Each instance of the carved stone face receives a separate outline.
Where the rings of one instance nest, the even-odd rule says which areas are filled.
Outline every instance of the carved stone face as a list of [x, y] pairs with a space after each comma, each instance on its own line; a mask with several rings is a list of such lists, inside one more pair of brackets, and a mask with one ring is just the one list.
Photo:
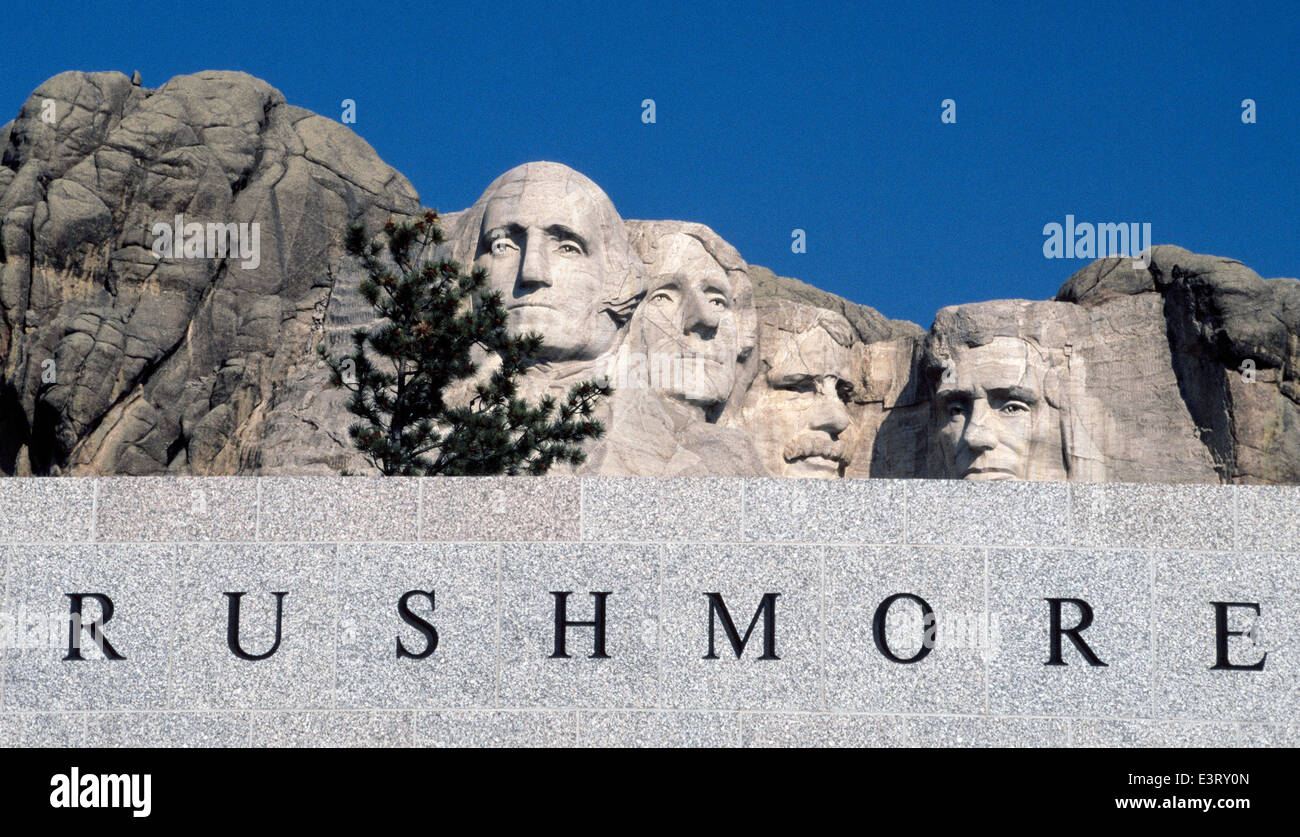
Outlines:
[[771, 473], [776, 476], [824, 478], [840, 477], [852, 451], [846, 436], [851, 420], [846, 407], [852, 388], [850, 381], [850, 353], [847, 336], [843, 341], [835, 339], [821, 324], [815, 323], [800, 333], [775, 329], [765, 322], [760, 338], [765, 370], [755, 381], [746, 404], [745, 419]]
[[733, 286], [726, 272], [695, 237], [673, 233], [660, 242], [663, 254], [657, 266], [658, 275], [651, 277], [640, 318], [640, 336], [652, 368], [671, 370], [671, 375], [658, 375], [657, 387], [663, 394], [708, 410], [727, 401], [736, 380], [739, 338]]
[[939, 441], [952, 477], [976, 480], [1065, 479], [1058, 411], [1048, 403], [1045, 394], [1046, 364], [1028, 342], [1016, 337], [998, 337], [986, 345], [958, 350], [936, 387]]
[[627, 245], [621, 223], [610, 224], [617, 217], [604, 194], [579, 174], [557, 164], [527, 164], [505, 175], [488, 191], [474, 266], [488, 270], [488, 287], [501, 293], [513, 332], [539, 332], [543, 338], [543, 357], [548, 360], [590, 359], [611, 349], [619, 327], [605, 309], [611, 292], [625, 277], [613, 275], [608, 254], [610, 246]]

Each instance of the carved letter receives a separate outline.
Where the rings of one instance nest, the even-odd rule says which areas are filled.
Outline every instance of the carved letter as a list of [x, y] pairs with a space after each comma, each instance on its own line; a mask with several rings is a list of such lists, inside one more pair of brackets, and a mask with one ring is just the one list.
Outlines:
[[918, 662], [930, 653], [933, 642], [926, 642], [924, 635], [921, 647], [912, 657], [902, 658], [894, 654], [888, 645], [886, 633], [886, 619], [890, 608], [894, 602], [900, 599], [909, 599], [920, 605], [925, 626], [934, 625], [934, 612], [930, 605], [921, 597], [908, 593], [898, 593], [890, 596], [884, 600], [876, 610], [873, 620], [873, 638], [878, 649], [884, 656], [892, 661], [905, 664]]
[[245, 592], [226, 592], [222, 594], [229, 598], [229, 609], [227, 639], [230, 650], [239, 658], [251, 661], [256, 661], [268, 658], [276, 652], [281, 642], [281, 635], [283, 608], [283, 601], [288, 592], [276, 592], [272, 593], [276, 598], [276, 620], [275, 639], [273, 644], [267, 652], [259, 655], [249, 654], [242, 649], [239, 638], [240, 604]]
[[594, 627], [594, 649], [590, 659], [609, 659], [605, 646], [605, 626], [606, 600], [610, 592], [594, 592], [590, 594], [595, 598], [594, 609], [594, 620], [586, 622], [572, 621], [567, 620], [567, 598], [572, 591], [552, 592], [555, 597], [555, 619], [554, 652], [549, 658], [571, 658], [566, 652], [566, 636], [568, 627]]
[[1228, 629], [1228, 608], [1232, 607], [1252, 609], [1257, 616], [1260, 614], [1260, 605], [1256, 603], [1230, 602], [1211, 602], [1215, 609], [1216, 639], [1216, 662], [1209, 670], [1240, 670], [1259, 671], [1264, 669], [1267, 652], [1256, 663], [1248, 665], [1231, 664], [1228, 657], [1228, 638], [1235, 636], [1248, 636], [1254, 631], [1233, 631]]
[[[1101, 661], [1079, 634], [1093, 622], [1093, 610], [1087, 602], [1080, 599], [1066, 598], [1061, 599], [1047, 598], [1051, 606], [1050, 651], [1050, 658], [1044, 665], [1066, 665], [1062, 658], [1061, 635], [1067, 635], [1077, 649], [1092, 666], [1108, 666]], [[1067, 602], [1074, 605], [1082, 612], [1079, 623], [1073, 628], [1063, 629], [1061, 625], [1061, 604]]]
[[[64, 661], [82, 660], [80, 639], [83, 628], [88, 629], [93, 643], [100, 647], [106, 658], [110, 660], [121, 660], [126, 658], [117, 652], [102, 633], [102, 626], [112, 618], [114, 611], [113, 603], [108, 596], [100, 593], [70, 593], [65, 594], [70, 600], [70, 624], [68, 654], [64, 657]], [[102, 612], [100, 619], [92, 621], [88, 626], [82, 624], [82, 611], [83, 601], [88, 598], [93, 599], [99, 602]]]
[[439, 642], [438, 633], [431, 623], [416, 615], [411, 610], [408, 603], [412, 597], [421, 596], [428, 599], [431, 611], [436, 608], [434, 590], [427, 591], [413, 590], [403, 594], [399, 600], [398, 607], [399, 614], [403, 621], [419, 630], [424, 636], [426, 640], [426, 648], [418, 653], [413, 653], [407, 650], [398, 636], [396, 643], [396, 658], [424, 659], [435, 651]]
[[718, 659], [715, 649], [715, 615], [720, 616], [723, 628], [738, 660], [761, 616], [763, 620], [763, 654], [757, 659], [764, 660], [780, 660], [775, 651], [775, 630], [776, 625], [775, 602], [780, 593], [765, 593], [743, 637], [738, 632], [720, 593], [705, 593], [709, 604], [709, 639], [708, 652], [703, 659]]

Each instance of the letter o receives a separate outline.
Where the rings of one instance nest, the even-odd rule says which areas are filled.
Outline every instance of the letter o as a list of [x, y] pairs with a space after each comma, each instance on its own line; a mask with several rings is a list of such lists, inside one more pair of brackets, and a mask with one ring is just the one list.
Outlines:
[[919, 662], [933, 649], [923, 641], [920, 649], [911, 658], [902, 658], [893, 653], [888, 646], [885, 630], [887, 615], [892, 604], [900, 599], [909, 599], [921, 605], [924, 624], [933, 618], [934, 612], [929, 603], [920, 597], [909, 593], [899, 593], [890, 596], [881, 603], [875, 612], [872, 625], [873, 638], [878, 649], [886, 658], [896, 663], [909, 664]]

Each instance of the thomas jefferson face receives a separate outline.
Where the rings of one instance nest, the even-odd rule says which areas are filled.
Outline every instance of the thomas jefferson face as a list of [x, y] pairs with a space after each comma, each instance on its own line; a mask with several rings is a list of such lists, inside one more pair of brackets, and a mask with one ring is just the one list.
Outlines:
[[[815, 325], [799, 335], [765, 329], [762, 338], [770, 344], [763, 350], [768, 369], [755, 383], [746, 410], [746, 423], [752, 427], [768, 468], [775, 476], [826, 478], [840, 477], [849, 459], [849, 448], [845, 434], [850, 425], [850, 416], [846, 408], [851, 393], [849, 348], [839, 343], [820, 325]], [[782, 342], [780, 346], [770, 346], [773, 341]]]
[[641, 317], [641, 337], [653, 369], [672, 369], [672, 375], [662, 376], [657, 386], [666, 395], [706, 409], [712, 408], [726, 401], [736, 380], [739, 338], [732, 286], [726, 272], [695, 238], [680, 233], [665, 237], [661, 244], [665, 254], [657, 267], [658, 275], [651, 278]]
[[1052, 419], [1056, 411], [1045, 400], [1043, 390], [1045, 366], [1035, 350], [1026, 342], [1016, 337], [1000, 337], [983, 346], [960, 350], [936, 389], [940, 444], [953, 477], [976, 480], [1021, 480], [1034, 478], [1033, 465], [1036, 459], [1050, 463], [1053, 457], [1059, 464], [1061, 447], [1060, 429]]
[[488, 287], [501, 293], [514, 333], [537, 332], [543, 336], [543, 356], [549, 360], [594, 358], [610, 349], [617, 331], [616, 323], [602, 308], [611, 283], [618, 280], [608, 276], [605, 237], [613, 232], [602, 228], [600, 208], [588, 190], [572, 185], [571, 179], [546, 172], [536, 176], [524, 171], [519, 178], [503, 182], [489, 201], [483, 219], [475, 266], [488, 270]]

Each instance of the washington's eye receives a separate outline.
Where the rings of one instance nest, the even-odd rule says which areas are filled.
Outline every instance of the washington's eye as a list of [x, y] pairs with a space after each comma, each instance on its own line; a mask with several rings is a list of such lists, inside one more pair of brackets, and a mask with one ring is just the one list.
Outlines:
[[960, 417], [965, 414], [965, 405], [958, 402], [948, 404], [947, 409], [948, 417], [954, 419]]
[[1029, 412], [1029, 407], [1024, 403], [1016, 401], [1008, 402], [1002, 406], [1001, 411], [1008, 414], [1017, 414]]
[[513, 242], [506, 238], [499, 238], [491, 241], [491, 251], [493, 255], [501, 255], [515, 249]]
[[574, 243], [565, 241], [560, 243], [557, 249], [562, 253], [566, 255], [582, 255], [583, 253], [582, 249]]
[[664, 302], [668, 303], [672, 302], [672, 298], [667, 292], [660, 291], [653, 294], [650, 299], [651, 302]]
[[709, 299], [709, 303], [714, 306], [725, 310], [728, 307], [725, 299], [721, 297], [713, 297]]

